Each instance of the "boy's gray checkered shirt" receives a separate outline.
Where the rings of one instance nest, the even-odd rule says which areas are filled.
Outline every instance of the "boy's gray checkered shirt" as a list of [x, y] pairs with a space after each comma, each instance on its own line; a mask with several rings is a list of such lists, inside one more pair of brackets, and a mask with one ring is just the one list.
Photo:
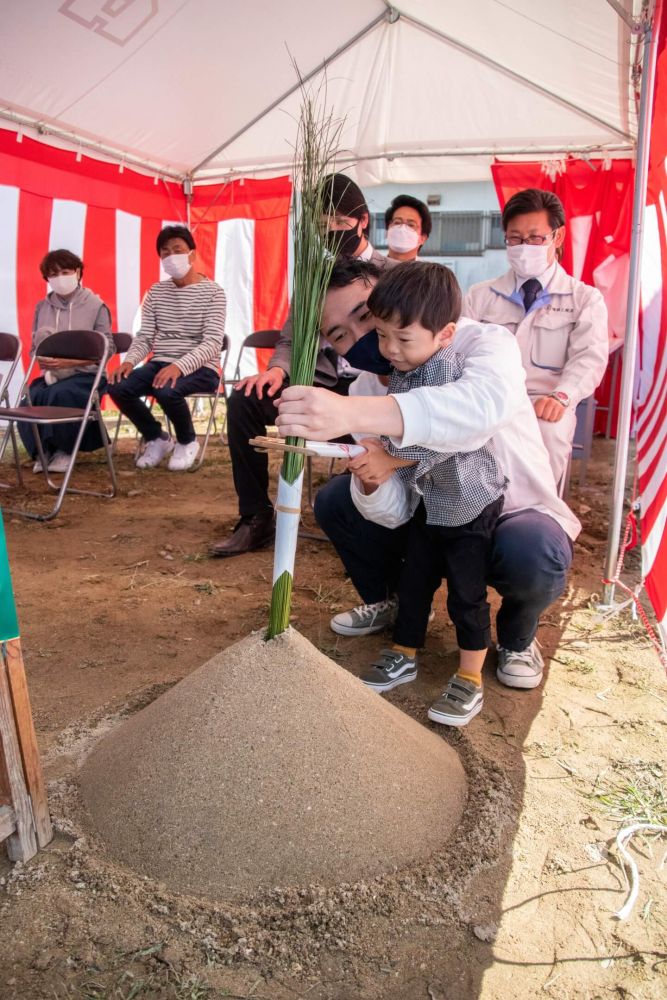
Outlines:
[[[458, 526], [471, 522], [490, 504], [504, 493], [508, 482], [500, 468], [490, 442], [475, 451], [444, 454], [421, 447], [397, 448], [386, 436], [381, 439], [389, 454], [402, 459], [417, 461], [418, 465], [398, 469], [395, 474], [410, 490], [411, 515], [417, 510], [420, 500], [424, 501], [428, 524]], [[405, 373], [392, 369], [388, 385], [388, 394], [399, 394], [424, 386], [441, 386], [457, 380], [463, 372], [463, 356], [446, 346], [417, 369]]]

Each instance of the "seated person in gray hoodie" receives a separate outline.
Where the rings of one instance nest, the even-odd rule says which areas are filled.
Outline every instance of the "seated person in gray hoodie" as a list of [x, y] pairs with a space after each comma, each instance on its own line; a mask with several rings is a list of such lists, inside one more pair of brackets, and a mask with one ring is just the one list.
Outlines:
[[[84, 267], [81, 258], [68, 250], [59, 249], [48, 252], [40, 264], [41, 276], [48, 282], [50, 290], [46, 297], [37, 304], [33, 321], [32, 342], [33, 350], [50, 334], [65, 330], [95, 330], [106, 334], [110, 342], [111, 354], [115, 349], [111, 332], [111, 316], [108, 308], [96, 294], [80, 285]], [[39, 363], [44, 375], [32, 382], [29, 388], [29, 398], [24, 398], [20, 405], [56, 406], [82, 408], [86, 405], [94, 378], [95, 366], [82, 366], [65, 359], [44, 359]], [[40, 432], [49, 472], [62, 472], [66, 470], [79, 428], [77, 424], [42, 426]], [[38, 474], [43, 471], [38, 455], [33, 425], [18, 423], [20, 435], [27, 452], [36, 460], [33, 471]], [[98, 424], [91, 423], [84, 433], [80, 447], [81, 451], [93, 451], [103, 446]], [[100, 394], [104, 389], [106, 382], [103, 376], [100, 385]]]

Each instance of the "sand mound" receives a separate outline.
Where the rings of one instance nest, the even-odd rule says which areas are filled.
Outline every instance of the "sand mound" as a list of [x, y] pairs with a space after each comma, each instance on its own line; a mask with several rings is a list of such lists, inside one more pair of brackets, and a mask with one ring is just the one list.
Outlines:
[[226, 649], [107, 736], [90, 756], [81, 773], [82, 794], [94, 826], [114, 858], [177, 889], [220, 899], [275, 886], [352, 881], [424, 859], [445, 842], [459, 822], [465, 800], [465, 776], [457, 755], [442, 739], [396, 709], [326, 657], [293, 630], [268, 643], [256, 634]]

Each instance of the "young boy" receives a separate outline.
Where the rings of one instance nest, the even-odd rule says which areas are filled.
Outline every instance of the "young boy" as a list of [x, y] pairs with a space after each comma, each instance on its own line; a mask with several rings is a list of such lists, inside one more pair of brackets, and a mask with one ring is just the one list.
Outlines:
[[[417, 648], [423, 645], [433, 596], [445, 577], [448, 585], [447, 608], [456, 628], [460, 654], [458, 671], [427, 715], [435, 722], [456, 726], [466, 725], [482, 708], [483, 699], [481, 673], [490, 638], [490, 614], [486, 594], [486, 576], [492, 534], [501, 511], [507, 482], [489, 444], [471, 452], [443, 455], [422, 447], [396, 448], [388, 438], [382, 440], [389, 460], [404, 463], [393, 474], [404, 486], [407, 501], [403, 521], [410, 521], [406, 560], [398, 590], [398, 608], [392, 649], [384, 650], [360, 679], [371, 688], [382, 692], [415, 679], [417, 672]], [[435, 263], [401, 264], [379, 280], [368, 300], [368, 307], [376, 319], [380, 353], [392, 364], [387, 392], [395, 394], [454, 381], [462, 375], [462, 359], [450, 345], [461, 309], [461, 292], [452, 271]], [[370, 460], [367, 469], [356, 470], [356, 488], [368, 495], [377, 489], [378, 470]]]

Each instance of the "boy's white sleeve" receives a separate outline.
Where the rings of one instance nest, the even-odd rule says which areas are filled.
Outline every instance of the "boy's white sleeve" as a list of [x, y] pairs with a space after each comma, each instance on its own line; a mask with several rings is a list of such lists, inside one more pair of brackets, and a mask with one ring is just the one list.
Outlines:
[[410, 508], [408, 491], [395, 474], [379, 486], [375, 492], [369, 495], [364, 494], [356, 476], [352, 475], [350, 489], [353, 502], [356, 508], [365, 519], [391, 529], [396, 528], [410, 520]]

